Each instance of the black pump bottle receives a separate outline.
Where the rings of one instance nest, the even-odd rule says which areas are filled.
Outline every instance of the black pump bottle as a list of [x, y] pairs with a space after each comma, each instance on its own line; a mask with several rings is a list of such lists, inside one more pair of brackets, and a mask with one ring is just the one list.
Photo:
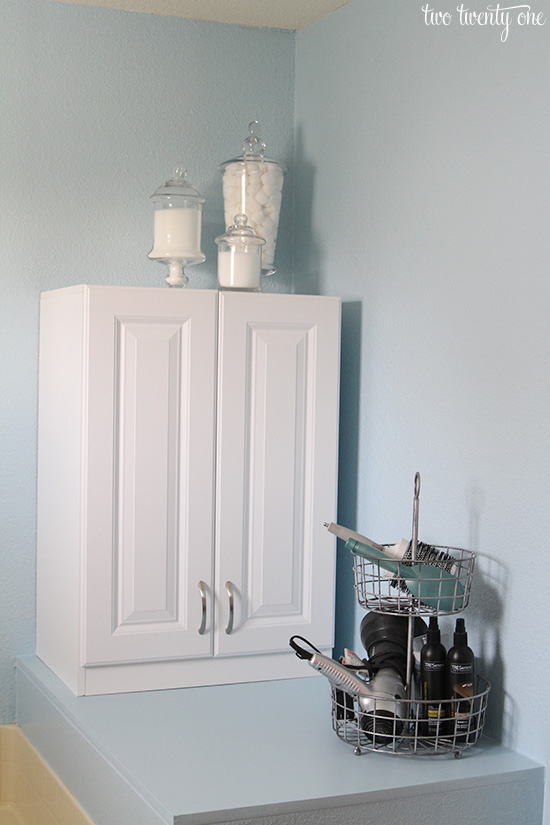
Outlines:
[[441, 643], [441, 635], [436, 616], [431, 616], [427, 636], [427, 641], [421, 649], [420, 660], [421, 689], [422, 693], [422, 719], [419, 730], [421, 736], [440, 736], [444, 734], [442, 719], [445, 719], [447, 703], [441, 700], [446, 700], [446, 653], [445, 648]]
[[451, 706], [450, 735], [456, 735], [456, 742], [475, 741], [475, 731], [472, 731], [472, 697], [475, 693], [476, 678], [474, 653], [467, 645], [467, 636], [464, 619], [458, 618], [456, 622], [453, 644], [447, 655], [447, 688]]

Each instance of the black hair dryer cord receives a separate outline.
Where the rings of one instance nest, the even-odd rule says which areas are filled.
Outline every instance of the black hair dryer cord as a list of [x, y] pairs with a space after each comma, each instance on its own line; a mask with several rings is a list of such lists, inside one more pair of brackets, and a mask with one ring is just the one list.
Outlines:
[[[294, 650], [299, 659], [310, 660], [314, 652], [321, 653], [313, 644], [303, 637], [298, 635], [294, 635], [289, 639], [289, 644]], [[297, 640], [299, 640], [307, 645], [312, 650], [308, 650], [298, 644]]]

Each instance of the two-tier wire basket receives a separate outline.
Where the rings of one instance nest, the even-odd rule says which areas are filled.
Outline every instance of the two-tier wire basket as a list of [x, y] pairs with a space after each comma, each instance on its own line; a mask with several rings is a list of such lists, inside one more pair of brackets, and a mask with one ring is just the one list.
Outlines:
[[483, 676], [477, 676], [473, 692], [457, 703], [456, 699], [443, 699], [435, 703], [422, 697], [415, 679], [414, 656], [414, 618], [425, 615], [449, 615], [461, 612], [468, 607], [476, 556], [468, 550], [446, 546], [425, 546], [418, 542], [418, 506], [421, 476], [415, 475], [415, 489], [411, 551], [409, 558], [395, 561], [391, 564], [354, 553], [354, 572], [356, 597], [360, 606], [370, 611], [408, 617], [407, 668], [406, 699], [387, 696], [373, 697], [367, 713], [363, 710], [359, 698], [332, 687], [332, 726], [338, 737], [355, 748], [355, 752], [376, 751], [405, 755], [420, 755], [453, 754], [459, 758], [464, 750], [475, 745], [482, 733], [485, 720], [490, 683]]

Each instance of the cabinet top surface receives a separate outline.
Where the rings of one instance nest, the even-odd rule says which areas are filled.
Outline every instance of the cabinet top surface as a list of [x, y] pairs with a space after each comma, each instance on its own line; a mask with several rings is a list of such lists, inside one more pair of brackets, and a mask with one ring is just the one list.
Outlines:
[[172, 289], [161, 286], [157, 287], [143, 286], [79, 284], [41, 292], [40, 296], [42, 300], [64, 294], [90, 292], [112, 291], [142, 293], [174, 295], [175, 299], [179, 296], [198, 294], [206, 294], [217, 295], [225, 297], [230, 296], [233, 300], [236, 296], [258, 299], [271, 299], [285, 297], [295, 299], [313, 298], [317, 300], [340, 300], [339, 296], [311, 295], [296, 293], [260, 292], [241, 290], [195, 289]]

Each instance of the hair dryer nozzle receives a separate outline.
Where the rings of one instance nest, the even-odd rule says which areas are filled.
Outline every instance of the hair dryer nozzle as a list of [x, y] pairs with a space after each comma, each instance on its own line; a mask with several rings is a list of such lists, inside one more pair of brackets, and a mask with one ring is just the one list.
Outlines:
[[384, 667], [369, 683], [369, 696], [361, 696], [358, 700], [360, 710], [359, 723], [361, 728], [375, 744], [385, 745], [401, 734], [404, 724], [403, 720], [407, 718], [407, 706], [403, 701], [406, 693], [404, 684], [399, 673], [391, 667]]
[[363, 714], [360, 721], [360, 725], [362, 729], [373, 742], [375, 744], [385, 745], [390, 744], [393, 740], [400, 735], [403, 729], [403, 721], [390, 711], [381, 710], [376, 714], [369, 712]]

